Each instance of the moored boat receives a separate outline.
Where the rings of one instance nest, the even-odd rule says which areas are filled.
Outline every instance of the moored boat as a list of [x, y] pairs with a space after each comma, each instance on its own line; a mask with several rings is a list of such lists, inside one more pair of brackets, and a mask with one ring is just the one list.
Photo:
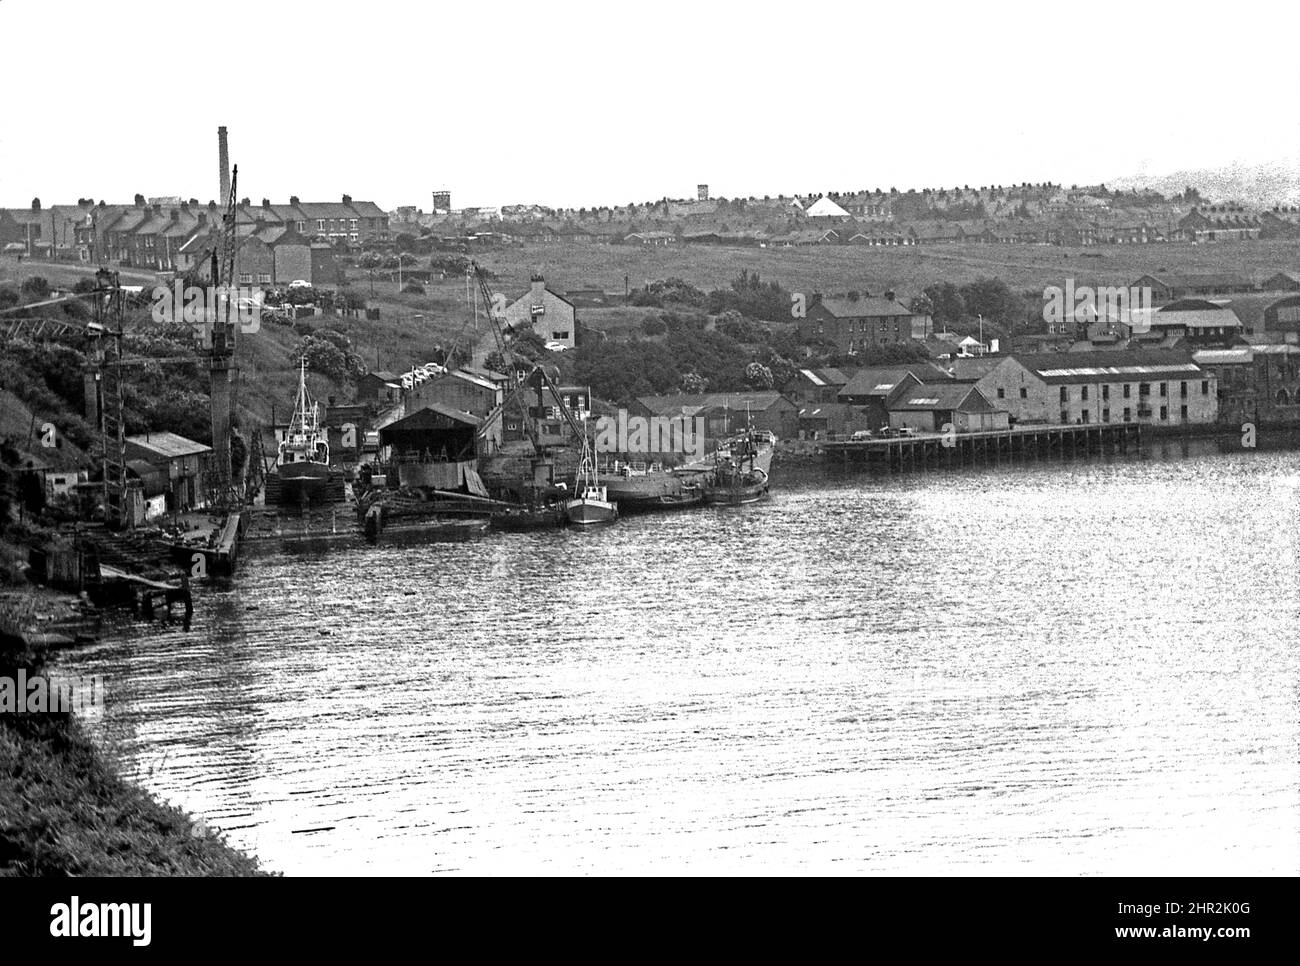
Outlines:
[[621, 513], [683, 508], [698, 505], [703, 502], [703, 490], [699, 483], [699, 473], [685, 473], [666, 468], [657, 462], [649, 464], [619, 461], [600, 474], [599, 481], [606, 489], [608, 500], [617, 504]]
[[617, 504], [609, 500], [606, 486], [598, 482], [590, 451], [584, 441], [583, 453], [576, 480], [575, 492], [578, 496], [566, 502], [565, 511], [569, 522], [573, 525], [583, 527], [613, 522], [619, 515]]
[[735, 506], [756, 503], [766, 498], [770, 491], [769, 468], [774, 437], [769, 433], [758, 435], [751, 431], [733, 440], [715, 454], [715, 467], [713, 478], [704, 487], [704, 501], [710, 504]]
[[490, 519], [492, 529], [504, 531], [527, 531], [555, 529], [564, 526], [568, 521], [565, 508], [561, 503], [534, 507], [527, 506], [503, 508], [492, 512]]

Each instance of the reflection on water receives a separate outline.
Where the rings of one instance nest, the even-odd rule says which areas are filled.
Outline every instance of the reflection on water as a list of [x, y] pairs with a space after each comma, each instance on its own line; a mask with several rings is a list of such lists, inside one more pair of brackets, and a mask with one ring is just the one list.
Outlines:
[[274, 869], [292, 873], [569, 872], [1030, 872], [1134, 874], [1293, 873], [1300, 858], [1296, 649], [1298, 456], [1242, 453], [894, 478], [787, 476], [768, 505], [629, 518], [597, 533], [490, 535], [478, 542], [249, 560], [235, 588], [202, 594], [190, 633], [125, 630], [122, 639], [64, 656], [70, 672], [107, 675], [108, 708], [95, 730], [130, 775], [161, 796], [200, 814]]

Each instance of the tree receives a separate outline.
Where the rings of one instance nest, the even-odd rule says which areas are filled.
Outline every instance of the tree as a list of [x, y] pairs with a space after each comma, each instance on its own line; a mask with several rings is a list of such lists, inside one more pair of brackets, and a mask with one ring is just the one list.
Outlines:
[[954, 323], [959, 321], [966, 315], [966, 306], [960, 290], [949, 281], [928, 286], [922, 294], [930, 303], [934, 320], [943, 323]]
[[752, 388], [763, 390], [771, 389], [773, 385], [773, 375], [770, 369], [758, 362], [751, 362], [745, 368], [745, 381]]
[[708, 391], [708, 381], [695, 372], [688, 372], [682, 376], [681, 383], [681, 388], [684, 393], [693, 394], [702, 394]]

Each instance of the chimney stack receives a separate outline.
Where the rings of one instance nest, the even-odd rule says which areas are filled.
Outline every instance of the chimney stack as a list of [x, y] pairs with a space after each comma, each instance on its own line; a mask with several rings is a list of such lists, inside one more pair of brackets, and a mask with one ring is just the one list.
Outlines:
[[219, 125], [218, 132], [219, 150], [220, 188], [219, 203], [224, 207], [228, 202], [231, 182], [227, 136], [227, 128]]

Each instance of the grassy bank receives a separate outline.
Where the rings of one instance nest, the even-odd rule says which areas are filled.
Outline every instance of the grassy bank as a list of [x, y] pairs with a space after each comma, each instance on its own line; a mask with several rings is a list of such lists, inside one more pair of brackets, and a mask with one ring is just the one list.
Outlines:
[[[99, 753], [74, 717], [68, 714], [0, 713], [0, 876], [237, 876], [263, 874], [256, 860], [226, 845], [180, 810], [161, 804], [141, 789], [121, 779]], [[40, 670], [38, 658], [10, 650], [0, 652], [0, 677], [16, 678], [20, 667], [30, 676]]]

